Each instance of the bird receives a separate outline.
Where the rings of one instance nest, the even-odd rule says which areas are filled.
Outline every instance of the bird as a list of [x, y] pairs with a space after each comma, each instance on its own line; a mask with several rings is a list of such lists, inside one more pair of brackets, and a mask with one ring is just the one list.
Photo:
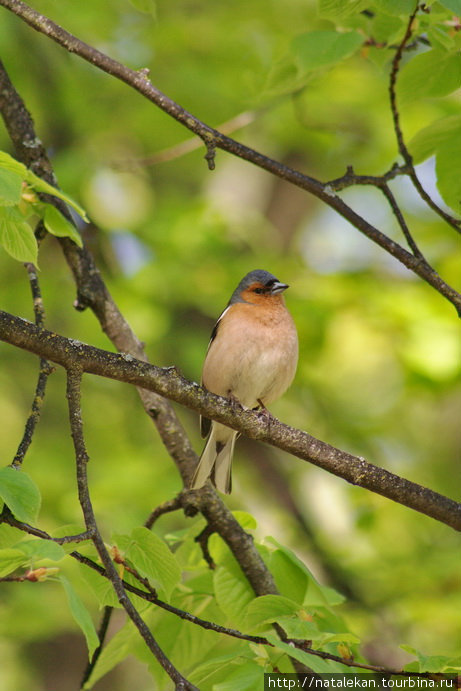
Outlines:
[[[295, 375], [298, 359], [298, 337], [294, 322], [285, 304], [283, 293], [289, 286], [265, 270], [253, 270], [246, 274], [239, 283], [213, 328], [202, 371], [202, 386], [212, 393], [228, 398], [248, 409], [260, 409], [270, 416], [267, 406], [280, 397], [290, 385]], [[199, 489], [210, 479], [215, 487], [224, 494], [231, 494], [231, 468], [235, 442], [238, 436], [237, 432], [220, 423], [201, 417], [200, 424], [202, 437], [208, 437], [190, 485], [190, 489]]]

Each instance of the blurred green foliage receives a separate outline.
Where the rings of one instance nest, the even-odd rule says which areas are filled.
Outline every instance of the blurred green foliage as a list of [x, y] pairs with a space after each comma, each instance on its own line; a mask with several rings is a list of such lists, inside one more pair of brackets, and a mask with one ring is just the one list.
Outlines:
[[[3, 10], [0, 31], [1, 58], [34, 117], [38, 133], [50, 153], [61, 188], [81, 203], [95, 224], [83, 232], [116, 301], [157, 365], [177, 365], [188, 378], [198, 380], [210, 330], [240, 278], [252, 268], [266, 268], [291, 285], [286, 297], [300, 333], [300, 363], [294, 385], [272, 410], [280, 419], [448, 496], [459, 498], [461, 432], [460, 345], [457, 315], [448, 303], [318, 201], [242, 161], [218, 151], [215, 171], [208, 172], [202, 149], [149, 167], [139, 161], [187, 140], [189, 133], [138, 94], [61, 49]], [[251, 122], [233, 135], [244, 143], [322, 180], [336, 178], [352, 163], [357, 173], [382, 174], [398, 158], [388, 101], [389, 64], [394, 52], [386, 46], [401, 41], [413, 2], [386, 0], [350, 2], [293, 0], [240, 2], [91, 0], [78, 4], [37, 0], [35, 7], [78, 36], [134, 69], [149, 68], [152, 83], [213, 127], [247, 111]], [[299, 556], [319, 582], [349, 596], [336, 610], [361, 641], [360, 654], [376, 664], [400, 666], [414, 658], [398, 648], [403, 643], [425, 655], [456, 655], [461, 634], [459, 539], [449, 528], [278, 452], [241, 440], [237, 446], [231, 507], [255, 515], [259, 540], [271, 535]], [[141, 526], [152, 509], [181, 489], [180, 478], [141, 407], [135, 391], [124, 385], [87, 376], [84, 381], [83, 412], [91, 460], [89, 471], [94, 508], [107, 540]], [[413, 140], [422, 182], [436, 198], [434, 152], [442, 196], [457, 210], [459, 177], [459, 38], [448, 2], [428, 4], [431, 13], [418, 15], [416, 31], [428, 36], [434, 48], [418, 45], [403, 57], [401, 117], [406, 141]], [[44, 583], [4, 583], [0, 591], [0, 686], [31, 691], [75, 688], [85, 663], [84, 645], [75, 649], [75, 626], [62, 586], [52, 579]], [[42, 418], [24, 468], [42, 492], [39, 526], [51, 532], [70, 524], [82, 530], [68, 429], [63, 372], [58, 371], [50, 378]], [[104, 348], [111, 347], [92, 314], [73, 311], [75, 288], [56, 241], [49, 236], [40, 248], [40, 278], [49, 329]], [[38, 366], [35, 358], [0, 343], [0, 416], [3, 421], [0, 448], [4, 466], [13, 459], [31, 403]], [[418, 244], [443, 278], [459, 290], [461, 270], [459, 236], [428, 210], [405, 180], [391, 183]], [[26, 271], [2, 250], [0, 257], [2, 308], [31, 320], [33, 313]], [[359, 188], [342, 193], [346, 201], [386, 233], [403, 243], [393, 217], [376, 190]], [[212, 632], [196, 631], [185, 664], [194, 659], [194, 650], [216, 648], [222, 667], [248, 655], [247, 645], [222, 642]], [[142, 664], [123, 663], [117, 679], [101, 680], [96, 689], [153, 688]], [[61, 569], [97, 622], [98, 602], [77, 565], [64, 561]], [[176, 513], [161, 519], [155, 531], [175, 545], [184, 530], [197, 535], [201, 525]], [[149, 614], [167, 650], [173, 647], [184, 624], [161, 611]], [[198, 553], [186, 554], [174, 551], [197, 575], [204, 593], [218, 592]], [[227, 610], [210, 599], [202, 616], [235, 626]], [[177, 409], [198, 452], [201, 448], [196, 415]], [[330, 36], [317, 62], [307, 38], [320, 31]], [[129, 625], [117, 633], [125, 648], [112, 644], [117, 655], [132, 652]], [[0, 526], [1, 547], [10, 548], [22, 537]], [[211, 670], [197, 668], [203, 688], [212, 688]], [[0, 127], [0, 148], [13, 154], [6, 131]], [[196, 606], [187, 591], [175, 595], [185, 608]], [[141, 641], [135, 641], [136, 657], [150, 665]], [[59, 644], [66, 650], [66, 674], [60, 675]], [[234, 566], [225, 552], [220, 567], [232, 575]], [[265, 654], [258, 649], [245, 677], [251, 681], [256, 658]], [[266, 467], [270, 462], [280, 475], [272, 483]], [[423, 78], [433, 70], [446, 81]]]

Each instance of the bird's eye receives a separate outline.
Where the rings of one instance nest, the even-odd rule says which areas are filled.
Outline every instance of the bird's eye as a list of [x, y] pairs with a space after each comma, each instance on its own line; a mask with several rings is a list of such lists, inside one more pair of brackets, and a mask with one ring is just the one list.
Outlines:
[[255, 288], [254, 291], [256, 294], [262, 294], [264, 293], [264, 289], [260, 288]]

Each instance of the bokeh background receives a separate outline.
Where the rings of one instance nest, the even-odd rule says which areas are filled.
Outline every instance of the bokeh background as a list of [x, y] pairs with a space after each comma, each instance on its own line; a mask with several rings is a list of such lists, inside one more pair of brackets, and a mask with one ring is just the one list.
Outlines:
[[[202, 146], [185, 155], [172, 148], [190, 138], [187, 131], [133, 91], [50, 42], [2, 9], [0, 25], [1, 57], [33, 116], [38, 133], [50, 153], [61, 187], [84, 205], [94, 224], [82, 230], [112, 294], [156, 365], [177, 365], [186, 377], [198, 380], [212, 325], [241, 277], [252, 268], [265, 268], [291, 285], [286, 297], [300, 334], [300, 363], [291, 391], [273, 406], [273, 413], [289, 424], [455, 499], [459, 499], [461, 456], [460, 327], [452, 306], [317, 200], [251, 165], [218, 151], [215, 171], [208, 171]], [[258, 0], [212, 3], [201, 0], [135, 0], [84, 0], [78, 4], [38, 0], [33, 5], [79, 37], [135, 69], [148, 67], [154, 84], [206, 123], [216, 126], [229, 122], [236, 139], [324, 181], [339, 177], [351, 163], [358, 173], [381, 174], [398, 158], [387, 96], [389, 54], [372, 47], [335, 68], [308, 76], [297, 73], [289, 59], [291, 40], [302, 32], [333, 25], [320, 17], [312, 0]], [[375, 664], [400, 665], [410, 658], [398, 646], [404, 643], [430, 654], [457, 655], [461, 636], [459, 539], [449, 528], [268, 447], [241, 439], [237, 446], [230, 508], [250, 511], [258, 522], [258, 536], [273, 535], [300, 555], [322, 583], [332, 585], [349, 598], [341, 610], [350, 626], [363, 640], [362, 652]], [[91, 461], [89, 472], [97, 519], [106, 531], [123, 532], [143, 522], [151, 509], [181, 489], [180, 479], [131, 387], [101, 379], [85, 377], [84, 413]], [[40, 587], [5, 583], [0, 590], [0, 688], [30, 691], [75, 689], [85, 661], [84, 644], [72, 620], [61, 589], [50, 581]], [[24, 465], [44, 495], [39, 525], [46, 530], [80, 522], [61, 370], [50, 378], [42, 419]], [[56, 241], [48, 237], [40, 250], [40, 276], [49, 329], [100, 347], [112, 349], [91, 312], [74, 312], [75, 287]], [[3, 465], [11, 461], [21, 436], [35, 386], [36, 358], [0, 344], [0, 449]], [[460, 237], [428, 211], [407, 183], [400, 179], [392, 184], [420, 247], [442, 276], [459, 291], [461, 270]], [[33, 316], [27, 276], [21, 265], [0, 252], [1, 308], [29, 319]], [[357, 188], [342, 193], [347, 202], [382, 230], [401, 241], [393, 217], [376, 190]], [[447, 98], [408, 102], [401, 113], [408, 138], [425, 123], [460, 110], [460, 93]], [[96, 689], [153, 688], [140, 663], [127, 661]], [[177, 407], [197, 451], [201, 449], [197, 415]], [[437, 197], [431, 160], [418, 170], [426, 187]], [[161, 531], [181, 529], [187, 519], [176, 513], [162, 519]], [[97, 606], [83, 581], [79, 592], [97, 620]], [[0, 125], [0, 148], [13, 153], [4, 128]]]

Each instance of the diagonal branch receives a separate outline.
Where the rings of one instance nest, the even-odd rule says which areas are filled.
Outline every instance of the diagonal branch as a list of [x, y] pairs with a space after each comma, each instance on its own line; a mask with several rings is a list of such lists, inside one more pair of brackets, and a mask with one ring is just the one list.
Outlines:
[[152, 84], [144, 69], [137, 71], [131, 69], [77, 38], [48, 18], [36, 11], [20, 0], [0, 0], [0, 4], [17, 15], [37, 31], [46, 35], [68, 51], [77, 55], [105, 72], [129, 85], [182, 125], [201, 138], [207, 149], [206, 158], [210, 167], [214, 166], [214, 150], [219, 148], [245, 160], [307, 191], [325, 203], [350, 222], [353, 226], [429, 284], [454, 305], [459, 315], [461, 315], [461, 295], [445, 282], [431, 266], [409, 252], [359, 215], [338, 196], [332, 187], [285, 165], [258, 152], [225, 135], [201, 121], [163, 93]]
[[89, 460], [83, 434], [83, 428], [80, 404], [80, 391], [82, 371], [78, 366], [67, 370], [67, 394], [71, 432], [76, 458], [78, 495], [87, 530], [91, 532], [91, 537], [105, 570], [120, 603], [138, 630], [146, 644], [157, 660], [175, 684], [175, 689], [183, 691], [199, 691], [196, 687], [183, 677], [166, 656], [156, 641], [150, 630], [131, 601], [126, 592], [124, 585], [108, 552], [103, 539], [98, 529], [88, 489], [87, 464]]
[[[213, 394], [181, 376], [175, 367], [161, 368], [123, 354], [116, 354], [96, 348], [37, 327], [29, 322], [0, 310], [0, 339], [18, 347], [43, 356], [61, 365], [69, 371], [76, 367], [81, 371], [136, 385], [195, 410], [205, 416], [227, 425], [251, 438], [266, 442], [299, 458], [314, 464], [354, 484], [370, 490], [427, 515], [457, 530], [461, 530], [461, 504], [430, 490], [369, 463], [364, 459], [345, 452], [313, 437], [304, 431], [293, 428], [274, 419], [268, 425], [257, 412], [245, 410], [226, 399]], [[212, 487], [205, 487], [203, 491], [190, 494], [198, 496], [197, 506], [214, 528], [213, 500], [207, 495]], [[216, 528], [222, 535], [221, 526]]]

